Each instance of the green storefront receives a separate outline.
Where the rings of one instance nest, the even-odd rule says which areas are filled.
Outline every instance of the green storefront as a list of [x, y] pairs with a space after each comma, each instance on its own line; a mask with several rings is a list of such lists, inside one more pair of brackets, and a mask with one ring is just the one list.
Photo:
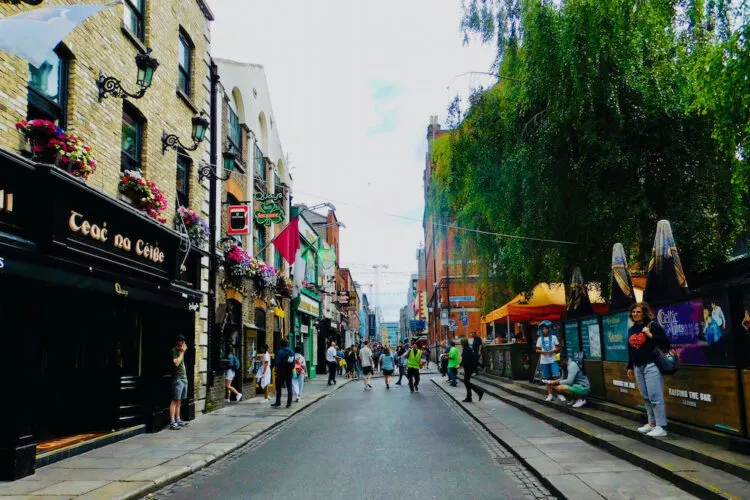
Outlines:
[[303, 354], [306, 360], [308, 372], [310, 379], [315, 378], [316, 374], [317, 352], [317, 327], [316, 325], [320, 315], [320, 297], [312, 291], [302, 288], [300, 291], [300, 295], [292, 300], [293, 320], [293, 345], [301, 344], [303, 347]]

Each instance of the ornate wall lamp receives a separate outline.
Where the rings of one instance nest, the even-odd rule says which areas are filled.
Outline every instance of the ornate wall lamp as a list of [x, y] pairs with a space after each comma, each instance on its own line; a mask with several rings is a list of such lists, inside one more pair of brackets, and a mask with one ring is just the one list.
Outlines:
[[200, 115], [193, 117], [192, 122], [192, 133], [191, 137], [194, 143], [193, 145], [189, 147], [182, 144], [178, 136], [164, 132], [162, 138], [162, 146], [163, 155], [167, 149], [173, 149], [177, 150], [179, 148], [188, 151], [195, 151], [204, 138], [210, 122], [204, 117], [206, 113], [202, 111]]
[[200, 168], [198, 173], [199, 177], [199, 182], [206, 178], [224, 181], [228, 180], [234, 168], [237, 155], [234, 151], [225, 151], [223, 154], [223, 166], [226, 173], [226, 177], [221, 177], [215, 169], [211, 165], [204, 163]]
[[113, 77], [106, 77], [102, 72], [96, 82], [99, 89], [99, 100], [100, 102], [110, 94], [115, 97], [124, 98], [139, 99], [144, 96], [146, 90], [151, 84], [153, 79], [153, 75], [159, 64], [155, 58], [151, 56], [152, 49], [148, 48], [146, 52], [139, 54], [134, 58], [138, 69], [136, 82], [140, 90], [133, 94], [126, 91], [122, 86], [120, 80]]

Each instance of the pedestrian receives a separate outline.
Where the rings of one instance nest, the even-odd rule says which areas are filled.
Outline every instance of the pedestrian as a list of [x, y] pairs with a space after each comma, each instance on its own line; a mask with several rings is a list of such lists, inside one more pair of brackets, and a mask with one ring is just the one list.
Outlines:
[[389, 390], [390, 386], [391, 377], [394, 371], [394, 359], [389, 347], [385, 347], [379, 359], [379, 363], [382, 369], [385, 379], [386, 389]]
[[345, 357], [347, 365], [347, 370], [348, 378], [354, 379], [356, 375], [356, 351], [354, 346], [350, 346], [352, 347], [347, 348]]
[[339, 376], [343, 376], [345, 367], [344, 352], [340, 349], [337, 348], [336, 352], [337, 360], [337, 372]]
[[276, 377], [276, 401], [269, 406], [276, 407], [281, 407], [281, 391], [282, 387], [286, 387], [287, 391], [287, 408], [291, 407], [293, 392], [292, 383], [295, 360], [295, 354], [289, 346], [289, 340], [285, 338], [280, 341], [281, 348], [276, 353], [275, 357]]
[[[552, 386], [551, 382], [560, 378], [560, 368], [555, 355], [560, 351], [559, 342], [551, 327], [552, 323], [547, 320], [543, 320], [538, 327], [538, 338], [536, 344], [536, 352], [540, 354], [540, 367], [542, 374], [543, 381], [546, 385], [547, 393], [546, 401], [553, 401]], [[558, 398], [563, 402], [567, 401], [563, 395], [558, 393]]]
[[264, 392], [264, 402], [270, 401], [269, 396], [269, 390], [272, 372], [271, 359], [269, 351], [269, 346], [266, 344], [262, 344], [261, 349], [263, 354], [261, 363], [256, 376], [256, 380], [258, 384]]
[[186, 372], [184, 360], [184, 355], [187, 349], [186, 340], [183, 335], [176, 335], [176, 346], [171, 349], [173, 364], [171, 372], [172, 377], [172, 398], [170, 404], [170, 429], [174, 430], [178, 430], [187, 425], [187, 423], [181, 420], [180, 415], [182, 400], [187, 399], [188, 382]]
[[370, 381], [373, 374], [373, 369], [374, 363], [373, 359], [372, 352], [369, 347], [369, 341], [365, 341], [364, 346], [360, 349], [359, 354], [359, 360], [362, 368], [364, 384], [364, 389], [368, 390], [372, 388]]
[[338, 361], [340, 358], [337, 354], [335, 342], [331, 342], [326, 354], [327, 368], [329, 372], [328, 385], [336, 384], [336, 375], [338, 368]]
[[295, 348], [295, 357], [293, 377], [293, 393], [295, 402], [299, 402], [304, 388], [304, 383], [307, 377], [306, 361], [302, 353], [303, 350], [301, 345], [297, 345]]
[[423, 348], [423, 357], [424, 361], [423, 366], [427, 369], [429, 369], [429, 361], [430, 351], [428, 347]]
[[448, 366], [447, 368], [448, 372], [449, 382], [451, 386], [456, 387], [457, 385], [457, 378], [458, 368], [460, 364], [460, 355], [453, 339], [449, 342], [450, 348], [448, 358]]
[[480, 402], [484, 394], [484, 390], [471, 385], [471, 377], [475, 370], [476, 364], [476, 358], [472, 346], [470, 346], [468, 339], [462, 339], [461, 342], [463, 352], [461, 361], [461, 365], [464, 370], [464, 384], [466, 389], [467, 395], [463, 402], [472, 402], [472, 390], [477, 393]]
[[573, 360], [569, 360], [566, 353], [560, 353], [560, 363], [561, 367], [566, 374], [566, 378], [556, 381], [552, 385], [553, 391], [565, 394], [570, 394], [576, 397], [576, 401], [571, 405], [575, 408], [579, 408], [587, 404], [585, 397], [590, 393], [590, 382], [580, 366]]
[[242, 393], [232, 386], [232, 382], [237, 374], [241, 371], [241, 367], [240, 362], [235, 353], [234, 347], [230, 347], [229, 354], [229, 366], [225, 372], [225, 383], [226, 393], [225, 402], [229, 404], [231, 395], [233, 393], [236, 397], [236, 401], [239, 402], [242, 398]]
[[442, 377], [448, 376], [448, 362], [449, 362], [448, 358], [450, 350], [450, 346], [446, 346], [445, 342], [441, 343], [441, 345], [443, 352], [440, 359], [440, 370]]
[[377, 347], [373, 355], [374, 364], [373, 367], [374, 373], [377, 373], [379, 370], [379, 362], [378, 364], [380, 354], [382, 352], [380, 347]]
[[399, 373], [399, 378], [395, 385], [402, 385], [402, 379], [406, 372], [407, 363], [407, 359], [406, 357], [407, 353], [406, 349], [400, 341], [396, 352], [397, 356], [397, 361]]
[[423, 363], [422, 356], [422, 351], [418, 349], [417, 342], [412, 342], [412, 349], [408, 352], [407, 367], [407, 374], [410, 390], [412, 393], [419, 390], [418, 388], [420, 380], [420, 369]]
[[357, 379], [362, 378], [363, 374], [362, 366], [360, 362], [360, 355], [361, 347], [357, 347], [356, 352], [356, 361]]
[[483, 343], [481, 337], [476, 334], [476, 332], [473, 332], [470, 334], [473, 338], [472, 345], [471, 345], [476, 363], [475, 364], [475, 373], [479, 374], [479, 368], [483, 365], [482, 361], [483, 347]]
[[647, 303], [640, 302], [632, 305], [629, 311], [630, 318], [633, 324], [628, 330], [628, 355], [627, 376], [631, 381], [635, 378], [640, 393], [644, 400], [648, 421], [646, 425], [639, 427], [638, 431], [652, 437], [663, 437], [667, 435], [667, 419], [664, 398], [664, 383], [663, 376], [654, 362], [657, 347], [664, 352], [670, 351], [670, 343], [662, 326], [654, 320], [653, 311]]

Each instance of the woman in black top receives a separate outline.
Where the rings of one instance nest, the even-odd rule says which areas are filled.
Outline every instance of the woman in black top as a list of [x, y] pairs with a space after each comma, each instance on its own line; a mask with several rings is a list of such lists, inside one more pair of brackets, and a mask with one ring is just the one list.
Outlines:
[[644, 401], [649, 423], [637, 429], [638, 431], [652, 437], [663, 437], [668, 434], [664, 428], [667, 424], [664, 396], [664, 383], [663, 376], [654, 362], [656, 346], [664, 352], [670, 349], [670, 343], [663, 328], [654, 318], [653, 312], [648, 304], [643, 301], [630, 306], [629, 317], [633, 324], [628, 330], [628, 356], [627, 375], [630, 380], [635, 379]]
[[476, 368], [476, 359], [473, 351], [467, 339], [462, 339], [461, 344], [463, 348], [463, 352], [460, 365], [464, 368], [464, 382], [467, 393], [467, 395], [463, 402], [472, 402], [472, 390], [476, 392], [480, 402], [485, 392], [480, 388], [471, 385], [471, 377]]

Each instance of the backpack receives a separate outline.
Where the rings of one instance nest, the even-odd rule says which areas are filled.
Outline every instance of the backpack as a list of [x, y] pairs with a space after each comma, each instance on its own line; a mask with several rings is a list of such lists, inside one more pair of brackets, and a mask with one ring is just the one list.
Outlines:
[[301, 357], [297, 358], [295, 355], [295, 359], [294, 368], [298, 376], [302, 374], [303, 368], [302, 359]]
[[289, 348], [288, 353], [286, 360], [286, 368], [291, 368], [295, 366], [295, 360], [296, 356], [294, 352], [290, 349]]

